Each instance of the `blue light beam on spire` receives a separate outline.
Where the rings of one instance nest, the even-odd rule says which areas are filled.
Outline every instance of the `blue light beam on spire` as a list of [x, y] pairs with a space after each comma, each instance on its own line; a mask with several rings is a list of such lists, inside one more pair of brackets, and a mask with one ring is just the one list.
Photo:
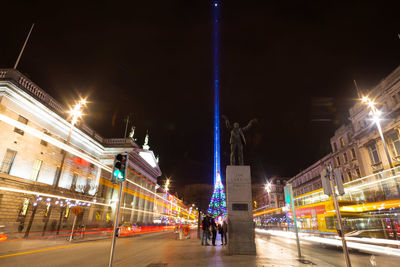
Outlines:
[[213, 12], [213, 21], [214, 53], [213, 57], [214, 77], [214, 167], [213, 173], [214, 183], [214, 190], [209, 204], [208, 213], [214, 217], [220, 217], [225, 218], [227, 213], [226, 208], [226, 197], [224, 192], [224, 188], [221, 180], [220, 163], [220, 127], [219, 120], [220, 122], [219, 103], [219, 6], [220, 8], [219, 0], [213, 0], [212, 4]]
[[220, 172], [220, 126], [219, 121], [220, 123], [219, 104], [219, 9], [220, 3], [219, 5], [219, 0], [213, 0], [213, 18], [214, 50], [213, 60], [214, 72], [214, 173], [213, 171], [214, 185], [215, 185], [217, 181], [217, 176]]

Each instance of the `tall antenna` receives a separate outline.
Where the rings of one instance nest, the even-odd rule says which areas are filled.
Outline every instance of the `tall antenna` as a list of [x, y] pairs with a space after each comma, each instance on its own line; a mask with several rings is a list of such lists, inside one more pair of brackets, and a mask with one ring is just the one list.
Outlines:
[[126, 139], [128, 126], [129, 124], [129, 117], [130, 117], [128, 114], [125, 120], [126, 124], [125, 128], [124, 139]]
[[361, 89], [360, 90], [357, 84], [356, 80], [354, 80], [354, 84], [357, 91], [358, 97], [361, 99], [363, 96]]
[[14, 69], [16, 69], [19, 63], [20, 59], [22, 55], [26, 45], [28, 41], [30, 36], [35, 24], [33, 23], [28, 34], [23, 46], [20, 52], [16, 62], [14, 66]]

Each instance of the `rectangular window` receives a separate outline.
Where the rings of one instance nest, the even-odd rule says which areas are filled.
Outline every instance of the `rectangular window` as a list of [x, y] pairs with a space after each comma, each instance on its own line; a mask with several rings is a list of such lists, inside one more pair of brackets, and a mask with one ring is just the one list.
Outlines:
[[9, 149], [7, 149], [5, 156], [4, 156], [0, 171], [4, 173], [9, 174], [11, 169], [14, 162], [15, 157], [17, 152], [13, 150]]
[[356, 153], [354, 148], [352, 148], [351, 151], [351, 155], [353, 160], [356, 159]]
[[389, 140], [390, 142], [390, 146], [393, 154], [397, 156], [399, 156], [400, 154], [400, 142], [398, 133], [396, 132], [395, 134], [391, 135]]
[[386, 111], [390, 111], [390, 108], [386, 101], [385, 100], [383, 107], [384, 110]]
[[341, 147], [343, 148], [345, 145], [344, 139], [341, 137], [340, 140]]
[[42, 160], [37, 159], [34, 163], [31, 175], [31, 180], [37, 181], [38, 176], [42, 165]]
[[361, 176], [361, 174], [359, 168], [356, 168], [356, 172], [359, 179]]
[[347, 132], [347, 139], [348, 143], [350, 143], [352, 139], [351, 134], [351, 132]]
[[[28, 119], [27, 119], [24, 117], [20, 115], [19, 114], [18, 121], [24, 124], [28, 124]], [[14, 132], [15, 132], [19, 134], [24, 135], [24, 131], [16, 127], [14, 128]]]
[[380, 160], [378, 152], [376, 146], [376, 144], [370, 144], [372, 145], [368, 146], [369, 156], [370, 156], [371, 164], [375, 164], [380, 163]]
[[345, 153], [347, 152], [343, 153], [344, 162], [347, 163], [348, 162], [347, 153]]
[[77, 180], [78, 179], [78, 175], [77, 173], [73, 173], [72, 178], [71, 185], [70, 189], [73, 190], [71, 189], [75, 189]]
[[392, 96], [393, 101], [396, 105], [398, 102], [396, 95], [392, 95]]
[[27, 198], [25, 198], [23, 204], [23, 206], [22, 206], [20, 214], [23, 216], [25, 216], [27, 213], [29, 205], [30, 200]]
[[352, 175], [350, 170], [348, 170], [347, 173], [349, 181], [353, 180], [352, 179]]
[[336, 162], [339, 167], [340, 165], [340, 160], [339, 156], [337, 157], [336, 158]]
[[57, 166], [53, 181], [53, 185], [56, 185], [58, 174], [59, 176], [60, 170], [60, 166]]
[[338, 151], [337, 150], [337, 146], [336, 142], [333, 143], [334, 147], [334, 152]]

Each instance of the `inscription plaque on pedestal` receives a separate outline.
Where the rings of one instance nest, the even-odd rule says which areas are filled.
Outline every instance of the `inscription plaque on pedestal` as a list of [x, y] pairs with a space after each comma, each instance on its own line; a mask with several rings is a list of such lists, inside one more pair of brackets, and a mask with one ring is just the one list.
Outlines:
[[227, 204], [228, 226], [228, 236], [229, 240], [228, 245], [229, 254], [233, 255], [237, 254], [252, 255], [256, 254], [254, 224], [252, 214], [252, 204], [251, 181], [250, 166], [227, 166], [226, 173], [227, 181], [226, 191], [227, 189]]

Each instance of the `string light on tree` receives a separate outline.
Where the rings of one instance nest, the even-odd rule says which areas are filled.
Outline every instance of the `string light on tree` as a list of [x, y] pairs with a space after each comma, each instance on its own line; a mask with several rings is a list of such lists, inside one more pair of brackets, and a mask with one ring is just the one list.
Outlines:
[[217, 176], [216, 183], [215, 183], [213, 195], [212, 195], [208, 210], [208, 213], [214, 217], [219, 217], [226, 218], [227, 213], [226, 204], [226, 197], [219, 172], [218, 171]]

